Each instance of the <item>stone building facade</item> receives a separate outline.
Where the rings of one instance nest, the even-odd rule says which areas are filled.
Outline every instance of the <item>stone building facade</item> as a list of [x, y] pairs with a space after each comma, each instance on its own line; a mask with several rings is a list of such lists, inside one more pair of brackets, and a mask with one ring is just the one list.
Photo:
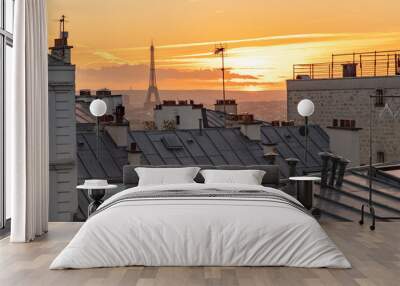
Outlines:
[[71, 52], [72, 46], [67, 45], [68, 33], [61, 30], [59, 39], [55, 39], [54, 46], [50, 48], [50, 53], [48, 56], [48, 79], [49, 123], [49, 167], [50, 171], [49, 184], [49, 221], [73, 221], [78, 205], [76, 188], [77, 182], [76, 130], [75, 107], [75, 66], [71, 62]]
[[[354, 155], [352, 159], [360, 162], [353, 162], [353, 165], [369, 164], [369, 146], [370, 114], [372, 119], [372, 152], [373, 162], [388, 162], [400, 160], [400, 76], [384, 76], [382, 77], [365, 77], [322, 79], [303, 79], [287, 81], [287, 100], [288, 120], [294, 120], [296, 124], [303, 124], [304, 120], [298, 115], [297, 106], [300, 100], [307, 98], [313, 101], [315, 105], [315, 112], [310, 118], [310, 123], [320, 125], [332, 136], [338, 136], [335, 141], [343, 146], [337, 146], [337, 150], [350, 150], [348, 157]], [[370, 98], [371, 95], [376, 96], [382, 95], [389, 96], [398, 96], [399, 98]], [[343, 133], [354, 132], [351, 136]], [[352, 154], [357, 151], [360, 154]], [[331, 146], [334, 150], [336, 146]], [[333, 130], [336, 132], [328, 132]]]

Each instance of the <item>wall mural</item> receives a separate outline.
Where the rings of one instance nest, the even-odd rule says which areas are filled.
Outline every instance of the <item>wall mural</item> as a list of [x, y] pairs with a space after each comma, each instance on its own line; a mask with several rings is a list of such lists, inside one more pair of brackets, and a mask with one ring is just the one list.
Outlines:
[[331, 0], [318, 3], [311, 0], [293, 1], [266, 1], [260, 0], [242, 1], [182, 0], [164, 1], [94, 0], [78, 1], [48, 0], [49, 46], [59, 34], [59, 26], [57, 22], [62, 15], [66, 15], [66, 29], [69, 33], [69, 44], [73, 46], [72, 55], [73, 62], [76, 66], [76, 90], [87, 89], [95, 90], [103, 88], [128, 96], [127, 110], [132, 110], [143, 105], [149, 84], [150, 44], [154, 43], [158, 90], [162, 100], [192, 99], [208, 106], [214, 104], [215, 99], [222, 97], [221, 63], [219, 55], [214, 55], [215, 47], [222, 42], [226, 47], [225, 74], [227, 97], [239, 100], [239, 111], [255, 113], [259, 118], [267, 120], [285, 120], [285, 80], [292, 78], [292, 64], [330, 61], [331, 53], [348, 53], [375, 50], [387, 50], [394, 49], [400, 38], [395, 6], [399, 6], [398, 1], [391, 0], [386, 5], [376, 6], [374, 1], [349, 1], [343, 10], [343, 2]]

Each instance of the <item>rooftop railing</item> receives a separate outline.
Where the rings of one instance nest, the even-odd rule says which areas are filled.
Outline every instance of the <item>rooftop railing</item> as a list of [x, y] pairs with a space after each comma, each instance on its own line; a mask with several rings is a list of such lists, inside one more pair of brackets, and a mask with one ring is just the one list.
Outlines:
[[393, 76], [400, 75], [400, 50], [395, 50], [391, 51], [380, 51], [360, 53], [344, 54], [333, 54], [331, 57], [331, 62], [306, 64], [297, 64], [293, 66], [293, 79], [297, 80], [306, 79], [329, 79], [338, 78], [361, 77], [386, 76]]

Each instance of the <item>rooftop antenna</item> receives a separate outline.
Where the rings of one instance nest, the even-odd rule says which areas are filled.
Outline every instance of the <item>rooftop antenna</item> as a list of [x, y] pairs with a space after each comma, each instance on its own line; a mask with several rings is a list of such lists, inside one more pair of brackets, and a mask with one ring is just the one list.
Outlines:
[[225, 62], [224, 64], [225, 59], [225, 55], [226, 47], [224, 44], [220, 43], [220, 44], [215, 46], [214, 53], [216, 55], [221, 55], [222, 66], [221, 68], [222, 74], [223, 92], [223, 102], [224, 120], [224, 127], [226, 127], [226, 102], [225, 83]]
[[65, 39], [65, 28], [66, 16], [64, 15], [63, 14], [59, 20], [59, 28], [60, 32], [59, 36], [61, 40], [62, 38], [62, 46], [63, 44], [62, 51], [62, 56], [66, 55], [65, 54], [65, 47], [66, 43], [64, 39]]
[[64, 15], [62, 15], [59, 21], [60, 23], [60, 35], [64, 35], [63, 34], [65, 30], [65, 20], [66, 16]]

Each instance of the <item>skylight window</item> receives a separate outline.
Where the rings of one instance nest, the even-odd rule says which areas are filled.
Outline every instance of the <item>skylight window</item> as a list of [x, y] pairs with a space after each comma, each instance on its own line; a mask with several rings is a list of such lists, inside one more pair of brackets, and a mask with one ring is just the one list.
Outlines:
[[165, 146], [166, 148], [171, 149], [179, 149], [183, 148], [183, 146], [182, 142], [178, 139], [176, 135], [172, 134], [166, 134], [168, 135], [164, 135], [161, 140]]

